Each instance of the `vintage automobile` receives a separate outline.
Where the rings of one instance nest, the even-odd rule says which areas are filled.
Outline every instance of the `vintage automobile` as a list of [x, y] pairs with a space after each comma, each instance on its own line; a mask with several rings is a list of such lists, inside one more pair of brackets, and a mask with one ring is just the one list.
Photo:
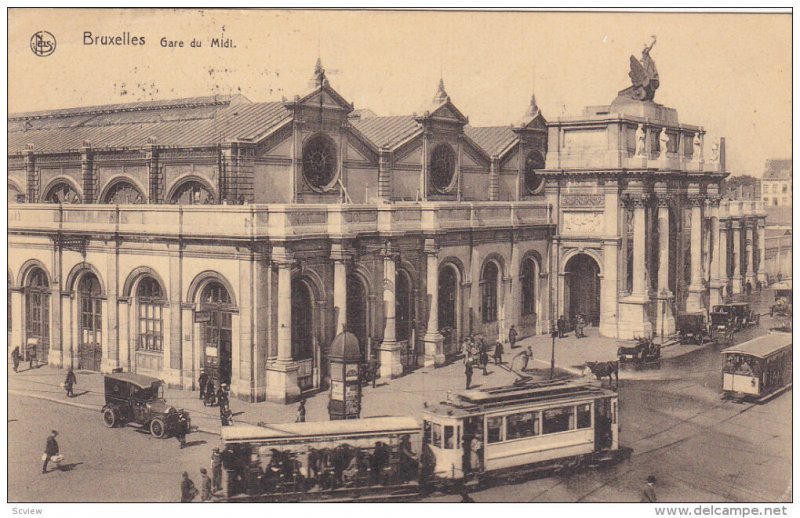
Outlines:
[[[729, 304], [715, 305], [712, 312], [712, 322], [715, 325], [721, 325], [723, 321], [727, 323], [729, 321], [733, 321], [734, 330], [738, 331], [747, 327], [759, 324], [760, 318], [751, 307], [749, 303], [743, 302], [737, 302]], [[715, 319], [715, 314], [718, 317]]]
[[623, 346], [618, 348], [618, 353], [619, 361], [623, 363], [631, 362], [636, 363], [646, 363], [660, 360], [661, 348], [660, 344], [656, 344], [651, 338], [638, 338], [637, 336], [635, 345], [629, 347]]
[[185, 431], [189, 430], [191, 425], [189, 415], [185, 410], [176, 408], [166, 403], [164, 396], [163, 380], [135, 373], [123, 372], [114, 372], [104, 376], [105, 404], [101, 410], [103, 422], [107, 427], [111, 428], [131, 423], [137, 424], [148, 430], [155, 438], [162, 438], [176, 433], [179, 426], [185, 426]]
[[769, 287], [775, 292], [775, 304], [771, 306], [770, 312], [770, 316], [791, 317], [792, 315], [792, 284], [791, 280], [787, 280], [776, 283]]
[[705, 338], [709, 336], [708, 326], [706, 322], [705, 315], [701, 313], [678, 313], [676, 321], [676, 325], [681, 343], [685, 343], [691, 339], [695, 344], [700, 345], [704, 344]]

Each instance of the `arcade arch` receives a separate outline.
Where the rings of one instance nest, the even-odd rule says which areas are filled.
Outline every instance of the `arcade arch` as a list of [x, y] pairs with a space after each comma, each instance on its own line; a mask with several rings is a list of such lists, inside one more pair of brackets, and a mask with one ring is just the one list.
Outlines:
[[600, 268], [597, 260], [588, 254], [581, 252], [569, 258], [564, 266], [565, 279], [564, 302], [562, 313], [570, 322], [579, 314], [583, 314], [587, 321], [593, 325], [598, 325], [600, 316]]

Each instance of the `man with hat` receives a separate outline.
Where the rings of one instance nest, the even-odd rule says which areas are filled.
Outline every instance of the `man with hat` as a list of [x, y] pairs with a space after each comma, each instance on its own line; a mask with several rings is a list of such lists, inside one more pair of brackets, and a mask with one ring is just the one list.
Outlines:
[[657, 498], [654, 490], [654, 486], [656, 482], [656, 477], [653, 475], [649, 475], [646, 480], [646, 484], [642, 490], [640, 502], [643, 503], [653, 503], [657, 502]]
[[198, 492], [193, 482], [189, 477], [188, 473], [184, 471], [182, 474], [181, 491], [181, 502], [192, 502]]
[[52, 457], [59, 454], [59, 447], [55, 437], [59, 434], [56, 430], [52, 430], [50, 436], [47, 437], [45, 451], [43, 457], [43, 461], [42, 474], [47, 473], [47, 469], [48, 463]]
[[219, 448], [214, 448], [212, 451], [211, 461], [212, 479], [212, 485], [213, 491], [220, 491], [222, 487], [222, 465], [221, 456]]
[[207, 473], [207, 471], [204, 467], [200, 469], [201, 477], [201, 490], [200, 495], [201, 497], [201, 501], [207, 501], [211, 500], [212, 490], [212, 482]]

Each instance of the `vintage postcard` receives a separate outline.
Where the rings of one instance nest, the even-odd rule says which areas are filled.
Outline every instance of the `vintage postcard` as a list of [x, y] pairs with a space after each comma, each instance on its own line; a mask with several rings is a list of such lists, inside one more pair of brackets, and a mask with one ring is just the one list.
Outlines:
[[7, 276], [8, 506], [16, 514], [35, 514], [45, 503], [314, 502], [636, 503], [613, 513], [786, 514], [792, 493], [792, 12], [623, 12], [13, 8], [7, 11]]

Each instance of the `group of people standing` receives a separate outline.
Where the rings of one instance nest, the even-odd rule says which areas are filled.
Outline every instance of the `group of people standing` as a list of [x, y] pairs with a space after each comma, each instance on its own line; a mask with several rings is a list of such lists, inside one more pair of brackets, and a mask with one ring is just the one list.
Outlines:
[[199, 398], [204, 401], [204, 405], [209, 406], [218, 406], [220, 411], [220, 421], [222, 426], [228, 426], [232, 424], [232, 413], [229, 403], [229, 392], [228, 385], [219, 381], [215, 382], [203, 368], [198, 379], [199, 389], [200, 389]]
[[[574, 320], [575, 337], [579, 339], [587, 336], [584, 331], [587, 324], [587, 321], [583, 314], [578, 314]], [[562, 338], [566, 337], [569, 331], [569, 320], [564, 317], [562, 314], [556, 321], [556, 329], [558, 338]]]
[[[470, 389], [473, 372], [476, 367], [481, 368], [484, 376], [488, 374], [489, 354], [492, 353], [492, 357], [495, 365], [500, 365], [504, 364], [503, 357], [505, 351], [503, 343], [498, 339], [493, 345], [489, 343], [480, 335], [471, 334], [464, 338], [461, 352], [464, 358], [466, 383], [466, 389]], [[510, 348], [514, 348], [518, 337], [518, 333], [513, 324], [508, 331], [508, 341]]]
[[211, 477], [209, 477], [207, 468], [200, 468], [201, 480], [199, 491], [189, 476], [188, 472], [183, 472], [181, 486], [181, 502], [192, 502], [199, 494], [201, 502], [211, 501], [214, 492], [222, 491], [222, 462], [219, 448], [214, 448], [212, 452], [211, 465]]

